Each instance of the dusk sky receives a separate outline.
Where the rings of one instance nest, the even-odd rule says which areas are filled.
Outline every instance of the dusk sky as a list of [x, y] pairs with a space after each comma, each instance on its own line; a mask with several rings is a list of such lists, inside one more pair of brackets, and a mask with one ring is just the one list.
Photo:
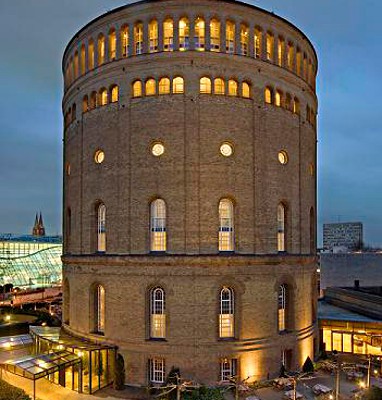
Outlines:
[[[382, 2], [378, 0], [256, 0], [247, 2], [274, 12], [290, 21], [306, 33], [316, 48], [319, 59], [318, 94], [319, 101], [318, 138], [319, 161], [318, 165], [319, 245], [322, 241], [322, 226], [323, 222], [358, 221], [364, 222], [365, 240], [367, 244], [382, 246], [382, 193], [380, 181], [382, 174], [382, 132], [379, 119], [382, 113], [382, 49], [381, 30]], [[76, 32], [92, 19], [114, 8], [132, 2], [113, 0], [0, 0], [0, 85], [1, 89], [0, 104], [0, 233], [30, 233], [36, 211], [42, 211], [48, 234], [61, 233], [62, 179], [62, 115], [61, 111], [62, 87], [61, 61], [65, 46]]]

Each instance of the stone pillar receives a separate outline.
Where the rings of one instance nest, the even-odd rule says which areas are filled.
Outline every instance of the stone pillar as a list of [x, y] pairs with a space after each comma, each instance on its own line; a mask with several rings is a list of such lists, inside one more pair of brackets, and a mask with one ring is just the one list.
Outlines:
[[119, 24], [117, 24], [115, 25], [116, 41], [116, 59], [118, 60], [122, 58], [122, 53], [121, 32], [121, 28]]
[[189, 36], [190, 34], [189, 41], [189, 50], [195, 50], [195, 16], [193, 15], [189, 15]]
[[105, 52], [104, 63], [111, 61], [111, 58], [109, 54], [109, 35], [110, 31], [109, 31], [104, 35], [104, 39], [105, 47], [104, 46]]
[[254, 25], [251, 23], [249, 26], [248, 30], [249, 40], [249, 46], [248, 55], [252, 58], [254, 58], [255, 54], [254, 41]]
[[210, 24], [211, 20], [211, 16], [209, 15], [205, 15], [205, 51], [210, 51], [211, 49], [211, 28]]
[[178, 51], [179, 49], [179, 23], [180, 17], [178, 16], [174, 16], [173, 19], [173, 47], [174, 51]]
[[226, 48], [226, 20], [224, 19], [219, 19], [220, 21], [220, 39], [221, 37], [220, 44], [220, 52], [222, 52], [226, 53], [227, 49]]
[[89, 61], [88, 44], [88, 40], [84, 40], [86, 41], [83, 41], [83, 43], [85, 47], [85, 74], [88, 73], [89, 70], [88, 65]]
[[236, 22], [235, 25], [235, 49], [234, 54], [241, 54], [241, 42], [240, 38], [241, 35], [240, 22]]
[[128, 56], [131, 56], [136, 54], [135, 44], [134, 33], [134, 25], [132, 22], [128, 27], [129, 35], [128, 39], [129, 41], [129, 45]]
[[267, 60], [267, 29], [264, 28], [262, 31], [261, 44], [261, 59], [263, 60]]
[[157, 20], [158, 26], [158, 52], [163, 52], [164, 45], [163, 40], [164, 36], [163, 23], [164, 22], [163, 18]]
[[144, 20], [143, 23], [143, 40], [142, 53], [149, 53], [150, 46], [149, 39], [149, 22], [148, 20]]

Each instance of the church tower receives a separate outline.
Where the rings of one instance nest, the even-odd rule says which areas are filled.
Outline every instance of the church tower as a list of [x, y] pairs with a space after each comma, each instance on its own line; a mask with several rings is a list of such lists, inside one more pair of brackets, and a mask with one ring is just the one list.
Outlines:
[[33, 225], [32, 235], [35, 236], [45, 236], [45, 230], [42, 217], [42, 214], [41, 211], [38, 217], [38, 213], [36, 213], [34, 227]]

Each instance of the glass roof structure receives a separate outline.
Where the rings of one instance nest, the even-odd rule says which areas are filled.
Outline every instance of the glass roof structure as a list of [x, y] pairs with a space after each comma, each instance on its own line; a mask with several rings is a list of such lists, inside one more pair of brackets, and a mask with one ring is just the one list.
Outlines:
[[0, 285], [11, 283], [15, 286], [25, 287], [26, 286], [47, 286], [56, 283], [60, 283], [62, 279], [62, 264], [61, 260], [62, 250], [62, 244], [57, 237], [36, 238], [32, 236], [16, 237], [5, 238], [0, 236]]
[[76, 354], [65, 351], [59, 351], [50, 353], [37, 355], [30, 355], [14, 360], [9, 360], [3, 363], [1, 367], [10, 372], [19, 376], [32, 380], [37, 380], [55, 372], [62, 368], [64, 368], [81, 363], [81, 358], [76, 355]]
[[27, 346], [28, 346], [33, 344], [33, 340], [31, 335], [27, 334], [26, 335], [22, 335], [5, 337], [0, 337], [0, 351], [10, 351]]

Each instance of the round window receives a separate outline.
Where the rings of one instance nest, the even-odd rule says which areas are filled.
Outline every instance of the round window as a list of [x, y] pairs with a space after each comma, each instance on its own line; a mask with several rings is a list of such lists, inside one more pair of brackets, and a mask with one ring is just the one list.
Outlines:
[[151, 150], [152, 154], [156, 157], [162, 156], [164, 154], [165, 150], [165, 148], [163, 144], [161, 143], [155, 143], [154, 145], [153, 143]]
[[278, 158], [279, 162], [283, 165], [286, 165], [288, 162], [288, 155], [286, 151], [284, 150], [283, 150], [278, 153]]
[[94, 156], [94, 159], [97, 164], [99, 164], [103, 163], [103, 162], [105, 158], [105, 153], [101, 150], [97, 150]]
[[228, 157], [232, 156], [233, 152], [233, 148], [232, 144], [228, 143], [229, 142], [224, 142], [220, 147], [220, 152], [224, 157]]

